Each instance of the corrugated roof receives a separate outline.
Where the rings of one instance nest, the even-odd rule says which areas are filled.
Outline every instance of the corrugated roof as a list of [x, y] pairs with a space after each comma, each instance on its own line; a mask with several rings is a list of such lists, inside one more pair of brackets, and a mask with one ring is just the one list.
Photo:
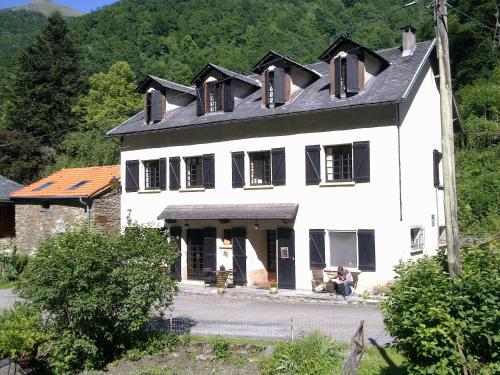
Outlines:
[[[73, 168], [63, 169], [52, 174], [11, 194], [10, 197], [14, 199], [19, 198], [75, 198], [80, 197], [89, 198], [105, 190], [109, 185], [110, 180], [114, 177], [120, 179], [120, 165], [112, 165], [110, 166], [104, 166], [80, 168]], [[83, 181], [88, 181], [73, 189], [71, 188]]]
[[331, 96], [329, 90], [329, 64], [322, 61], [307, 65], [307, 67], [323, 75], [303, 90], [300, 94], [292, 98], [291, 102], [278, 107], [268, 108], [261, 106], [261, 90], [257, 90], [248, 96], [236, 102], [233, 112], [217, 112], [197, 117], [195, 102], [173, 111], [161, 122], [145, 125], [143, 121], [142, 111], [108, 132], [108, 135], [118, 135], [145, 132], [165, 131], [193, 126], [206, 126], [214, 124], [229, 122], [238, 122], [262, 118], [283, 116], [318, 111], [322, 111], [377, 104], [393, 103], [405, 100], [405, 96], [414, 83], [423, 63], [428, 59], [435, 46], [435, 40], [417, 43], [413, 54], [403, 58], [401, 48], [391, 48], [376, 52], [391, 64], [377, 76], [371, 79], [364, 92], [350, 97], [341, 99]]
[[198, 205], [170, 205], [166, 207], [158, 217], [158, 220], [217, 220], [221, 219], [236, 220], [268, 220], [272, 219], [281, 220], [293, 220], [298, 210], [298, 203], [279, 203], [263, 204], [220, 204]]
[[11, 193], [23, 187], [24, 186], [7, 178], [1, 175], [0, 176], [0, 202], [11, 202], [10, 198], [9, 197], [10, 193]]

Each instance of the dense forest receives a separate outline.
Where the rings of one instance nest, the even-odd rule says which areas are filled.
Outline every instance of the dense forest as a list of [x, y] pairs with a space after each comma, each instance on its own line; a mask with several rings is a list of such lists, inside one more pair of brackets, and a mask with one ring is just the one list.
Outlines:
[[[410, 0], [274, 0], [185, 0], [123, 0], [89, 14], [70, 19], [55, 16], [47, 20], [42, 14], [24, 11], [0, 11], [0, 173], [22, 182], [28, 182], [63, 166], [113, 163], [119, 159], [118, 146], [114, 139], [106, 139], [105, 132], [132, 114], [140, 107], [141, 100], [132, 89], [147, 72], [187, 85], [195, 73], [209, 61], [242, 73], [249, 73], [249, 69], [267, 50], [272, 49], [300, 62], [307, 63], [315, 61], [324, 48], [339, 36], [344, 35], [375, 50], [401, 45], [400, 27], [409, 24], [416, 25], [418, 40], [432, 39], [434, 35], [433, 13], [425, 1], [406, 7]], [[457, 144], [457, 168], [461, 227], [463, 232], [479, 234], [499, 231], [499, 137], [500, 83], [498, 21], [498, 3], [494, 0], [450, 0], [449, 28], [454, 86], [466, 132], [465, 141]], [[56, 79], [65, 74], [66, 80]]]

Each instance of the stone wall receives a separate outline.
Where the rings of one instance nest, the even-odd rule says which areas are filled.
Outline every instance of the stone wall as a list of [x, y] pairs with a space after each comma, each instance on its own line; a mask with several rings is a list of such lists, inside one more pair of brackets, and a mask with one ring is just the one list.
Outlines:
[[88, 223], [88, 218], [85, 208], [78, 202], [50, 202], [50, 204], [42, 206], [42, 204], [33, 202], [16, 203], [15, 215], [16, 223], [16, 244], [18, 251], [31, 254], [37, 249], [43, 241], [52, 235], [63, 232], [71, 227]]
[[91, 213], [92, 229], [107, 234], [116, 234], [120, 233], [120, 193], [118, 192], [110, 191], [94, 200], [92, 204]]

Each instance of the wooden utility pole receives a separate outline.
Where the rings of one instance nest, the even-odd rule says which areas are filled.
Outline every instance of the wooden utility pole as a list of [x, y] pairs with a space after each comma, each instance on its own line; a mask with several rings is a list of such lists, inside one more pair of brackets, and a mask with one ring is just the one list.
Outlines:
[[453, 105], [451, 76], [449, 55], [448, 30], [448, 25], [447, 20], [448, 14], [446, 0], [435, 0], [435, 9], [437, 29], [437, 41], [439, 68], [439, 75], [441, 118], [441, 133], [444, 195], [444, 202], [447, 248], [448, 268], [451, 276], [457, 276], [461, 274], [460, 246], [457, 213], [456, 183], [455, 172], [454, 144], [453, 121]]

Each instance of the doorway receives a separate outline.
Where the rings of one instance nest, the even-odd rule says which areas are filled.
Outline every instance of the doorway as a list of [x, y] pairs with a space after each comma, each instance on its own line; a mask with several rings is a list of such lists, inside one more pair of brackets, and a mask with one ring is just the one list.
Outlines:
[[203, 230], [199, 229], [188, 229], [187, 234], [188, 245], [187, 258], [187, 275], [188, 279], [203, 280], [203, 271], [204, 263], [203, 259], [204, 251], [204, 235]]
[[267, 265], [268, 281], [273, 282], [277, 282], [276, 263], [276, 249], [277, 245], [276, 238], [276, 230], [267, 230]]

